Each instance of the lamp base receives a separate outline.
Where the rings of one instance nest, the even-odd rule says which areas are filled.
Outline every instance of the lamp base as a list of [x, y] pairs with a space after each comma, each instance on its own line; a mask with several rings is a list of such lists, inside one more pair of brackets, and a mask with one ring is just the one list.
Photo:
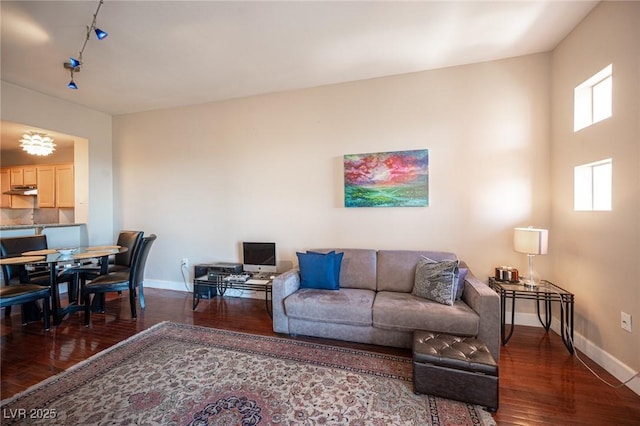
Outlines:
[[534, 255], [528, 254], [528, 274], [521, 278], [521, 283], [526, 287], [533, 288], [538, 286], [540, 281], [540, 277], [538, 275], [535, 271], [533, 265], [533, 261]]

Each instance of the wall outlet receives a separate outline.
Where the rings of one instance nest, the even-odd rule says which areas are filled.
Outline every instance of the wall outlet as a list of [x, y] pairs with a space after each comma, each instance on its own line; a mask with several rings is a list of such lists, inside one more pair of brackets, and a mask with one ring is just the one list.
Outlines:
[[629, 332], [632, 332], [632, 318], [630, 314], [621, 311], [621, 328]]
[[181, 267], [188, 267], [189, 265], [189, 259], [187, 258], [183, 258], [181, 261]]

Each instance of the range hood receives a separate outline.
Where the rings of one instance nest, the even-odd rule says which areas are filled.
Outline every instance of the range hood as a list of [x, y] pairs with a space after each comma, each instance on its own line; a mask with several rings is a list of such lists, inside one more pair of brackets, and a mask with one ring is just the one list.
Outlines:
[[3, 192], [3, 194], [8, 195], [23, 195], [28, 196], [33, 195], [33, 196], [37, 195], [37, 185], [12, 185], [11, 190]]

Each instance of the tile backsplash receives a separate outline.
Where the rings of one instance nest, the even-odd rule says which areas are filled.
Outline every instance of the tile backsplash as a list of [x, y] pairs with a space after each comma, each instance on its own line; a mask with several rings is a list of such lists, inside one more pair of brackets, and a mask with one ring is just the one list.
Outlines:
[[22, 225], [43, 224], [74, 223], [74, 209], [45, 208], [39, 209], [20, 209], [2, 208], [0, 211], [0, 225]]

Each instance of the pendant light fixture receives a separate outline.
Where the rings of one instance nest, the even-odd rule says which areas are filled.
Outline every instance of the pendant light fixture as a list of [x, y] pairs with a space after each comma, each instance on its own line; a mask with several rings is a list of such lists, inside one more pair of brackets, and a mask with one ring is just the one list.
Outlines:
[[24, 133], [20, 141], [20, 145], [22, 149], [31, 155], [43, 156], [50, 155], [55, 149], [56, 144], [54, 142], [53, 138], [43, 133], [34, 132]]
[[83, 64], [83, 53], [89, 40], [92, 30], [94, 31], [98, 40], [102, 40], [108, 36], [108, 32], [96, 27], [97, 16], [104, 0], [100, 0], [92, 21], [91, 25], [87, 26], [87, 30], [85, 40], [77, 58], [73, 57], [69, 57], [69, 62], [64, 62], [63, 65], [65, 69], [70, 70], [71, 79], [67, 86], [68, 88], [76, 90], [79, 88], [74, 81], [73, 74], [79, 72], [80, 68]]

